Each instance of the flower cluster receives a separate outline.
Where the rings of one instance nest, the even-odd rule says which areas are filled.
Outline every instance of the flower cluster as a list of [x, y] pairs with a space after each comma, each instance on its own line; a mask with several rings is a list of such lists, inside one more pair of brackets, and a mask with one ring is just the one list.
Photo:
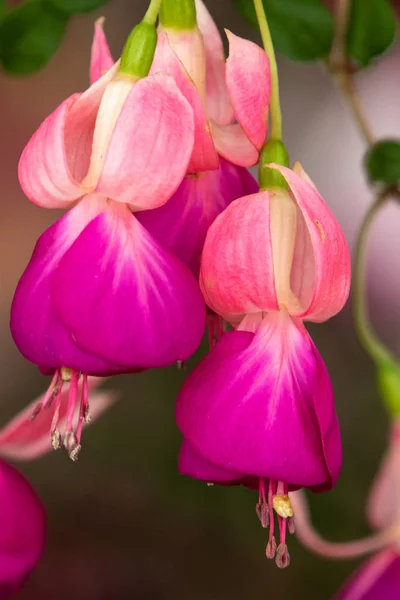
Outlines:
[[[90, 70], [91, 86], [84, 92], [71, 95], [43, 122], [24, 149], [19, 166], [19, 179], [26, 196], [40, 207], [67, 209], [65, 215], [41, 235], [16, 290], [11, 312], [11, 332], [21, 353], [52, 379], [47, 392], [0, 433], [0, 443], [12, 458], [33, 458], [64, 445], [72, 461], [79, 457], [82, 429], [89, 420], [89, 391], [103, 377], [184, 363], [196, 350], [204, 334], [207, 304], [212, 341], [219, 340], [186, 381], [177, 400], [176, 417], [184, 438], [179, 459], [180, 472], [209, 483], [242, 484], [258, 491], [257, 514], [269, 533], [266, 555], [283, 567], [290, 563], [285, 530], [295, 530], [289, 492], [305, 486], [319, 492], [333, 487], [341, 466], [340, 436], [328, 372], [304, 325], [304, 321], [322, 322], [340, 311], [349, 294], [350, 264], [347, 246], [339, 226], [300, 164], [289, 170], [282, 141], [267, 138], [271, 90], [270, 59], [260, 47], [227, 31], [230, 57], [225, 61], [222, 39], [202, 0], [186, 0], [179, 27], [172, 20], [174, 2], [162, 2], [158, 32], [146, 17], [132, 32], [119, 62], [113, 62], [100, 21], [96, 23]], [[92, 416], [102, 413], [113, 398], [96, 393], [90, 401]], [[260, 186], [246, 169], [260, 162]], [[278, 518], [279, 544], [274, 539], [274, 510]], [[222, 333], [224, 321], [234, 330]]]

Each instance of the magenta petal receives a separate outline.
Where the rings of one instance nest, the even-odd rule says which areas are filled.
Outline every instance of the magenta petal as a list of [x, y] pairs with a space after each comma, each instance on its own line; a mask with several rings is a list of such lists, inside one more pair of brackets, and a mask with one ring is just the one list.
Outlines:
[[186, 380], [178, 398], [176, 413], [178, 425], [184, 436], [204, 458], [226, 469], [287, 482], [292, 487], [331, 487], [338, 475], [341, 455], [340, 437], [331, 388], [323, 375], [323, 386], [319, 387], [321, 363], [316, 350], [301, 322], [293, 322], [286, 313], [271, 314], [264, 319], [255, 335], [241, 331], [226, 333], [215, 347]]
[[157, 367], [170, 364], [177, 360], [185, 360], [195, 351], [200, 343], [205, 328], [205, 308], [200, 291], [194, 278], [185, 265], [164, 250], [146, 231], [125, 206], [114, 203], [109, 210], [92, 221], [62, 258], [52, 282], [52, 297], [58, 313], [78, 344], [88, 352], [92, 352], [108, 361], [128, 367]]
[[0, 465], [0, 496], [1, 500], [0, 521], [0, 599], [4, 600], [15, 593], [39, 560], [44, 551], [46, 530], [45, 515], [42, 505], [38, 497], [26, 479], [14, 468], [1, 460]]
[[93, 197], [88, 197], [42, 234], [36, 245], [31, 259], [17, 286], [11, 309], [11, 332], [14, 340], [21, 353], [29, 360], [40, 366], [43, 370], [50, 370], [63, 366], [67, 366], [90, 374], [106, 374], [116, 369], [101, 359], [90, 355], [78, 348], [68, 331], [53, 310], [50, 294], [51, 280], [63, 255], [91, 219], [103, 210], [104, 202]]
[[334, 600], [398, 600], [400, 587], [400, 556], [391, 550], [384, 550], [370, 559], [359, 568], [345, 584], [335, 597]]
[[192, 271], [197, 279], [199, 274], [201, 254], [208, 229], [216, 217], [234, 200], [242, 196], [254, 193], [258, 190], [258, 185], [253, 176], [246, 170], [220, 158], [220, 166], [218, 170], [211, 171], [194, 176], [186, 176], [177, 191], [166, 204], [155, 210], [144, 211], [137, 214], [137, 218], [160, 243], [165, 248], [182, 260]]

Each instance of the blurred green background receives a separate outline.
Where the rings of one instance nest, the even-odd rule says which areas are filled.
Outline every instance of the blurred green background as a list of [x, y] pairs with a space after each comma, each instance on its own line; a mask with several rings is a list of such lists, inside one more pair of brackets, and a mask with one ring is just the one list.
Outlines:
[[[107, 415], [83, 433], [83, 450], [76, 465], [61, 451], [20, 467], [41, 494], [48, 513], [48, 546], [44, 558], [17, 598], [23, 599], [94, 600], [215, 600], [277, 597], [298, 600], [328, 600], [357, 563], [353, 561], [342, 563], [321, 560], [299, 546], [295, 538], [289, 540], [292, 565], [283, 572], [265, 558], [266, 535], [255, 515], [256, 494], [246, 489], [210, 487], [178, 475], [176, 465], [180, 439], [174, 420], [174, 400], [186, 373], [173, 368], [110, 379], [105, 386], [119, 391], [120, 399]], [[104, 13], [106, 30], [114, 56], [118, 56], [129, 30], [145, 12], [146, 0], [114, 0], [101, 12], [72, 20], [63, 44], [46, 69], [31, 78], [13, 79], [1, 73], [0, 117], [2, 146], [1, 160], [0, 251], [1, 268], [0, 327], [2, 422], [6, 421], [46, 388], [49, 381], [21, 357], [14, 346], [7, 327], [13, 291], [40, 233], [60, 215], [55, 211], [41, 210], [25, 199], [18, 185], [16, 165], [25, 143], [43, 119], [68, 95], [88, 85], [88, 64], [94, 19]], [[336, 490], [311, 499], [315, 524], [331, 540], [344, 540], [365, 534], [364, 499], [385, 446], [387, 421], [375, 389], [373, 368], [355, 340], [348, 306], [337, 319], [309, 328], [332, 376], [343, 437], [345, 465]], [[342, 225], [351, 243], [370, 196], [359, 167], [364, 145], [330, 80], [319, 64], [304, 66], [279, 58], [285, 141], [293, 159], [300, 159]], [[398, 349], [400, 288], [393, 273], [398, 273], [398, 209], [394, 206], [379, 219], [371, 244], [369, 276], [372, 314], [376, 328], [393, 350]], [[400, 82], [393, 76], [400, 57], [398, 46], [375, 69], [360, 76], [360, 89], [378, 134], [400, 133]], [[257, 33], [235, 13], [230, 0], [210, 0], [206, 3], [220, 26], [258, 41]], [[207, 351], [205, 342], [192, 364]]]

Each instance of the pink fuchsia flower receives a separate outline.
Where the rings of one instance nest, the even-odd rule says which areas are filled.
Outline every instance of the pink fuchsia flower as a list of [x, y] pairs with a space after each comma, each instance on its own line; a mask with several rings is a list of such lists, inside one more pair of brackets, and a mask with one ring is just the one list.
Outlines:
[[[242, 329], [224, 334], [216, 346], [185, 381], [178, 397], [176, 412], [177, 423], [185, 438], [180, 458], [180, 471], [187, 475], [205, 480], [210, 483], [242, 483], [259, 490], [259, 510], [267, 514], [270, 525], [270, 537], [267, 549], [267, 556], [274, 556], [275, 545], [273, 521], [274, 503], [287, 502], [288, 491], [305, 486], [317, 491], [329, 490], [337, 480], [341, 464], [341, 446], [339, 429], [334, 406], [332, 389], [325, 365], [300, 320], [291, 318], [285, 310], [249, 319], [240, 327], [256, 329], [255, 333]], [[287, 516], [278, 511], [280, 546], [278, 560], [279, 566], [286, 566], [288, 556], [285, 541]], [[286, 508], [291, 514], [290, 503]]]
[[173, 252], [190, 267], [198, 278], [201, 253], [207, 231], [217, 215], [221, 212], [235, 199], [256, 192], [258, 188], [254, 178], [242, 167], [254, 164], [258, 161], [259, 150], [265, 139], [267, 132], [268, 107], [270, 96], [270, 75], [268, 57], [257, 45], [229, 33], [230, 55], [225, 64], [223, 43], [216, 26], [202, 2], [196, 2], [198, 26], [190, 30], [176, 31], [171, 28], [159, 28], [158, 43], [151, 72], [163, 71], [173, 76], [178, 86], [193, 108], [195, 119], [195, 142], [191, 160], [188, 169], [189, 173], [171, 199], [161, 209], [141, 212], [138, 218], [162, 245]]
[[259, 481], [258, 513], [263, 524], [271, 523], [267, 557], [275, 555], [273, 508], [278, 514], [280, 541], [277, 553], [278, 566], [287, 566], [289, 558], [285, 541], [286, 520], [294, 515], [288, 497], [288, 490], [308, 487], [314, 491], [323, 491], [333, 486], [339, 474], [341, 463], [341, 444], [331, 385], [326, 368], [303, 324], [304, 319], [320, 321], [336, 314], [347, 299], [350, 281], [350, 262], [347, 246], [338, 224], [309, 179], [298, 164], [294, 171], [272, 164], [283, 176], [289, 187], [266, 191], [236, 200], [215, 221], [208, 232], [202, 258], [201, 283], [206, 300], [212, 309], [238, 327], [236, 331], [225, 334], [212, 352], [187, 379], [179, 395], [177, 405], [177, 421], [185, 441], [179, 467], [187, 474], [213, 482], [242, 483], [254, 488], [254, 481]]
[[26, 479], [13, 467], [0, 460], [0, 486], [1, 500], [0, 523], [0, 599], [5, 600], [11, 597], [20, 589], [40, 559], [44, 551], [46, 532], [46, 526], [44, 509], [37, 495]]
[[[202, 126], [198, 125], [198, 131], [202, 131], [208, 140], [200, 152], [198, 142], [193, 152], [197, 156], [188, 169], [197, 168], [201, 171], [185, 177], [178, 189], [164, 205], [158, 209], [138, 212], [136, 217], [162, 245], [173, 253], [189, 267], [197, 278], [199, 274], [200, 258], [207, 230], [218, 214], [223, 211], [230, 202], [242, 196], [256, 192], [258, 188], [256, 181], [246, 169], [237, 166], [221, 157], [215, 159], [215, 151], [210, 138], [210, 130], [205, 113], [203, 100], [194, 82], [170, 47], [165, 33], [159, 32], [159, 45], [152, 68], [154, 72], [164, 68], [174, 75], [194, 110], [202, 111]], [[199, 5], [199, 24], [207, 32], [203, 40], [200, 30], [181, 34], [182, 44], [190, 46], [186, 53], [188, 68], [193, 74], [200, 87], [204, 88], [203, 78], [209, 91], [207, 98], [211, 114], [215, 114], [217, 120], [224, 120], [220, 113], [225, 112], [225, 118], [229, 123], [234, 118], [225, 81], [225, 62], [222, 42], [217, 29], [210, 16], [203, 5]], [[112, 62], [110, 51], [100, 23], [96, 23], [91, 64], [91, 82], [102, 75], [101, 60], [109, 67]], [[203, 171], [206, 167], [214, 170]]]
[[342, 543], [330, 542], [322, 538], [312, 526], [306, 500], [302, 492], [291, 493], [291, 501], [296, 513], [296, 533], [301, 543], [314, 552], [325, 557], [339, 559], [354, 558], [373, 553], [375, 554], [359, 568], [355, 572], [335, 596], [335, 600], [397, 600], [400, 587], [400, 506], [399, 502], [400, 442], [400, 423], [396, 420], [392, 425], [389, 448], [383, 459], [380, 469], [371, 489], [367, 503], [367, 517], [370, 525], [376, 530], [375, 534], [363, 539]]
[[[153, 73], [160, 71], [172, 74], [179, 88], [193, 107], [195, 122], [195, 143], [189, 173], [213, 169], [218, 165], [217, 153], [235, 164], [248, 167], [257, 163], [260, 150], [266, 139], [271, 85], [269, 60], [265, 52], [254, 43], [227, 32], [230, 48], [229, 59], [225, 62], [223, 43], [215, 23], [201, 0], [196, 0], [197, 18], [198, 27], [182, 31], [177, 31], [160, 25], [158, 41], [152, 68]], [[214, 154], [209, 150], [212, 142], [215, 148]]]

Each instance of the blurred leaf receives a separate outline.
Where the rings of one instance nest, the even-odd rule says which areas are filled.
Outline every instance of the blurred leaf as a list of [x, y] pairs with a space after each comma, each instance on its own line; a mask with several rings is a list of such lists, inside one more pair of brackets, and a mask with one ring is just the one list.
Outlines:
[[32, 73], [45, 66], [57, 49], [64, 35], [68, 21], [68, 16], [55, 9], [47, 0], [32, 0], [11, 10], [0, 23], [0, 60], [5, 70], [13, 74], [24, 75]]
[[71, 15], [76, 14], [88, 13], [97, 9], [109, 2], [109, 0], [51, 0], [51, 3], [57, 8]]
[[0, 19], [5, 15], [7, 8], [7, 0], [0, 0]]
[[[333, 17], [320, 0], [263, 0], [264, 5], [271, 33], [276, 50], [292, 59], [303, 61], [315, 60], [328, 56], [331, 47], [333, 35]], [[252, 24], [258, 28], [257, 18], [252, 0], [234, 0], [235, 6], [246, 18]]]
[[370, 181], [377, 183], [383, 183], [389, 186], [398, 184], [400, 181], [400, 140], [382, 140], [373, 145], [366, 154], [365, 159], [365, 166], [367, 170]]
[[367, 66], [372, 59], [386, 51], [393, 41], [395, 36], [396, 28], [396, 19], [394, 10], [389, 0], [353, 0], [349, 27], [348, 42], [348, 52], [350, 56], [358, 62], [360, 66]]

